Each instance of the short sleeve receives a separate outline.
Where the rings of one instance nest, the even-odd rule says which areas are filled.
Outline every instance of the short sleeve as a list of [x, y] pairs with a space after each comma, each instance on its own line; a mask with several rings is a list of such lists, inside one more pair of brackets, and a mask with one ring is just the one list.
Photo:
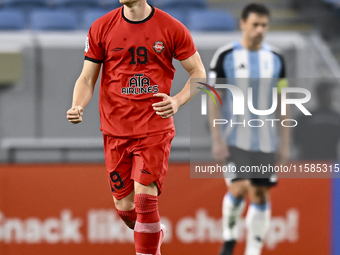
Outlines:
[[181, 61], [189, 58], [196, 53], [197, 49], [194, 43], [191, 35], [189, 30], [182, 24], [179, 21], [176, 27], [175, 36], [175, 37], [173, 57], [178, 60]]
[[223, 64], [224, 60], [226, 56], [226, 54], [230, 51], [224, 52], [221, 54], [217, 51], [214, 56], [212, 60], [211, 59], [210, 68], [210, 72], [214, 72], [215, 73], [217, 78], [227, 78], [227, 77], [224, 71]]
[[85, 44], [85, 50], [84, 54], [85, 56], [85, 60], [87, 60], [91, 61], [95, 63], [103, 63], [104, 58], [105, 54], [104, 53], [105, 51], [102, 46], [100, 32], [98, 27], [96, 23], [94, 23], [91, 27], [88, 33]]

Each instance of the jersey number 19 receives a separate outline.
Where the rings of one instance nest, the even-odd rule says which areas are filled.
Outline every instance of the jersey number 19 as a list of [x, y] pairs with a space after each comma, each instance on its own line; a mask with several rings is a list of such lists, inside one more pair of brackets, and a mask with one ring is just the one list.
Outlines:
[[148, 53], [146, 48], [142, 46], [140, 47], [138, 47], [136, 51], [134, 47], [131, 47], [129, 50], [129, 51], [131, 54], [131, 60], [130, 64], [133, 65], [133, 64], [137, 64], [136, 60], [136, 56], [137, 54], [137, 59], [138, 63], [142, 64], [146, 64], [148, 61]]

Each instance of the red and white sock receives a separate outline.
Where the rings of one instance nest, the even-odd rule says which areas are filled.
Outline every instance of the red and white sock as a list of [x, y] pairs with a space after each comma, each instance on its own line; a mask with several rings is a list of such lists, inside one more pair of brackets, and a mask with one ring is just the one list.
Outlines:
[[125, 223], [127, 226], [133, 230], [135, 226], [135, 223], [137, 218], [137, 214], [135, 210], [135, 209], [128, 211], [121, 211], [117, 209], [116, 210], [117, 212], [120, 217]]
[[135, 208], [137, 215], [137, 219], [134, 230], [134, 235], [136, 254], [139, 255], [153, 255], [157, 254], [158, 245], [161, 233], [161, 227], [160, 218], [158, 210], [158, 200], [157, 196], [146, 194], [136, 194], [134, 198], [135, 204]]

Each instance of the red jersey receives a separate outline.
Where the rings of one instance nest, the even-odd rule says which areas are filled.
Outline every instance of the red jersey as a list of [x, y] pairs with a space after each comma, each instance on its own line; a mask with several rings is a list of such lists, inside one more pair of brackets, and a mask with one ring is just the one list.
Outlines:
[[123, 7], [112, 11], [95, 21], [90, 28], [87, 39], [85, 51], [85, 59], [97, 63], [103, 63], [100, 87], [99, 106], [101, 125], [101, 129], [105, 135], [130, 138], [143, 137], [153, 134], [160, 133], [174, 128], [173, 118], [165, 119], [157, 115], [153, 109], [152, 104], [163, 100], [152, 96], [156, 93], [164, 93], [169, 95], [175, 71], [172, 59], [184, 60], [192, 56], [197, 50], [188, 29], [178, 21], [163, 11], [153, 7], [150, 16], [143, 20], [138, 22], [129, 21], [123, 14]]

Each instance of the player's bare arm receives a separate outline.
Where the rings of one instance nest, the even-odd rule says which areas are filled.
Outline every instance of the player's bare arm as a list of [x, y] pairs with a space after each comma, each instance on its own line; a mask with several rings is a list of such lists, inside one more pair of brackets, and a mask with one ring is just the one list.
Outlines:
[[73, 95], [73, 99], [72, 106], [67, 112], [67, 118], [71, 123], [76, 124], [81, 123], [82, 119], [84, 108], [88, 103], [93, 95], [94, 87], [99, 75], [101, 64], [94, 63], [90, 61], [85, 60], [84, 62], [83, 69], [78, 79], [75, 84]]
[[206, 73], [199, 54], [197, 51], [196, 53], [189, 58], [180, 62], [182, 65], [188, 73], [189, 73], [190, 77], [183, 89], [178, 94], [173, 97], [168, 96], [167, 94], [161, 93], [154, 94], [155, 97], [159, 97], [163, 99], [163, 101], [156, 103], [152, 105], [157, 114], [163, 118], [169, 118], [175, 114], [178, 110], [178, 108], [186, 103], [200, 91], [195, 88], [203, 86], [195, 82], [194, 88], [191, 88], [190, 83], [191, 79], [195, 78], [195, 81], [202, 82], [206, 82]]
[[[224, 138], [222, 138], [219, 128], [213, 127], [213, 123], [214, 119], [220, 119], [221, 117], [221, 108], [219, 104], [215, 105], [213, 100], [209, 97], [208, 101], [209, 121], [210, 130], [212, 141], [212, 153], [213, 157], [217, 162], [221, 164], [225, 164], [227, 160], [228, 157], [230, 156], [227, 144], [226, 143]], [[217, 90], [218, 94], [222, 97], [223, 97], [223, 93], [219, 90]]]

